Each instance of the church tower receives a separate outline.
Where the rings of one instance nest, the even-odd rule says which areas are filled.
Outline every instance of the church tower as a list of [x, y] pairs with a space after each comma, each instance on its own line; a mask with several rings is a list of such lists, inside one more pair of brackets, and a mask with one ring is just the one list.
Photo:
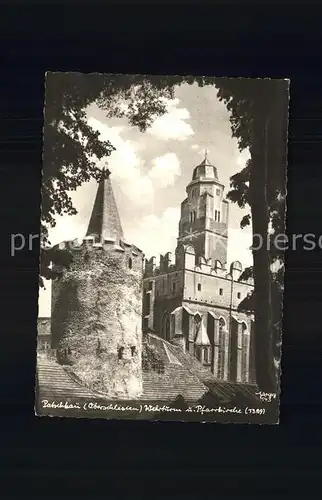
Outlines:
[[71, 365], [73, 373], [86, 385], [110, 398], [125, 399], [136, 399], [142, 392], [142, 343], [141, 320], [143, 263], [143, 252], [125, 240], [112, 188], [109, 171], [104, 171], [100, 180], [86, 236], [81, 243], [71, 241], [62, 243], [58, 248], [68, 250], [72, 255], [72, 263], [68, 269], [60, 268], [60, 278], [53, 281], [52, 308], [52, 332], [53, 348], [57, 349], [58, 360], [63, 364]]
[[187, 198], [181, 203], [181, 216], [179, 224], [179, 232], [178, 245], [182, 244], [186, 245], [191, 244], [194, 246], [197, 258], [203, 256], [207, 260], [212, 259], [213, 265], [218, 259], [224, 267], [227, 261], [228, 225], [229, 206], [227, 201], [223, 199], [224, 195], [224, 185], [220, 183], [216, 167], [209, 162], [206, 151], [205, 157], [201, 164], [194, 169], [192, 179], [186, 188]]

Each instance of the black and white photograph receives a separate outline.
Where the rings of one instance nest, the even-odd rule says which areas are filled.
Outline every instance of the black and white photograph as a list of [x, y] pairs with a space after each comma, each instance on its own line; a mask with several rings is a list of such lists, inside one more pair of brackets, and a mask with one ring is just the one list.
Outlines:
[[285, 234], [288, 121], [290, 83], [288, 79], [142, 75], [48, 72], [45, 76], [41, 226], [35, 414], [39, 416], [220, 423], [279, 424], [282, 350]]

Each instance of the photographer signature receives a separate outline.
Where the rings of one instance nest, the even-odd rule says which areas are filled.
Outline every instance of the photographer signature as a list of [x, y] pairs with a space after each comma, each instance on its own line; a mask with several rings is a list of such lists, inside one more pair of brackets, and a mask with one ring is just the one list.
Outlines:
[[266, 402], [269, 403], [276, 399], [276, 393], [269, 393], [261, 391], [260, 391], [256, 393], [255, 394], [260, 397], [259, 398], [262, 402]]

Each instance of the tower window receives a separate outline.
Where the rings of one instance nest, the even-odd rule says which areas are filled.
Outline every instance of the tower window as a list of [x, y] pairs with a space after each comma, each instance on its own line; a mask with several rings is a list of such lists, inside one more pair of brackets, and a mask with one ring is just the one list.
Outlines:
[[194, 211], [190, 213], [190, 222], [195, 222], [196, 218], [196, 212]]
[[216, 209], [215, 211], [215, 221], [217, 221], [217, 213], [218, 213]]
[[199, 282], [198, 287], [198, 291], [201, 291], [201, 285]]
[[237, 294], [237, 298], [240, 299], [241, 298], [241, 294], [239, 291]]
[[223, 295], [223, 290], [221, 287], [219, 290], [219, 295]]
[[216, 189], [216, 195], [219, 196], [220, 196], [220, 189]]
[[132, 262], [132, 258], [130, 257], [128, 261], [128, 265], [129, 269], [132, 269], [132, 264], [133, 266]]
[[220, 222], [220, 211], [218, 211], [218, 222]]
[[124, 349], [124, 347], [120, 347], [118, 350], [118, 357], [119, 361], [121, 359], [123, 359]]

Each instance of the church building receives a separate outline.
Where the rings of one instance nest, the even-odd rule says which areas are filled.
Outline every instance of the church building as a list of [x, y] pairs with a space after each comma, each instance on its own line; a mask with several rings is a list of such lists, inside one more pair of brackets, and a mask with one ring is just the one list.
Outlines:
[[191, 181], [186, 188], [187, 197], [181, 204], [181, 215], [174, 260], [170, 252], [161, 256], [157, 267], [156, 257], [146, 260], [143, 283], [143, 311], [142, 324], [143, 332], [152, 332], [160, 337], [177, 345], [197, 358], [217, 379], [235, 383], [254, 384], [256, 380], [255, 371], [253, 318], [237, 310], [239, 304], [253, 289], [253, 280], [239, 281], [243, 268], [240, 262], [236, 261], [228, 265], [227, 257], [229, 215], [229, 203], [224, 198], [224, 186], [219, 179], [217, 169], [209, 161], [206, 153], [204, 161], [194, 169]]

